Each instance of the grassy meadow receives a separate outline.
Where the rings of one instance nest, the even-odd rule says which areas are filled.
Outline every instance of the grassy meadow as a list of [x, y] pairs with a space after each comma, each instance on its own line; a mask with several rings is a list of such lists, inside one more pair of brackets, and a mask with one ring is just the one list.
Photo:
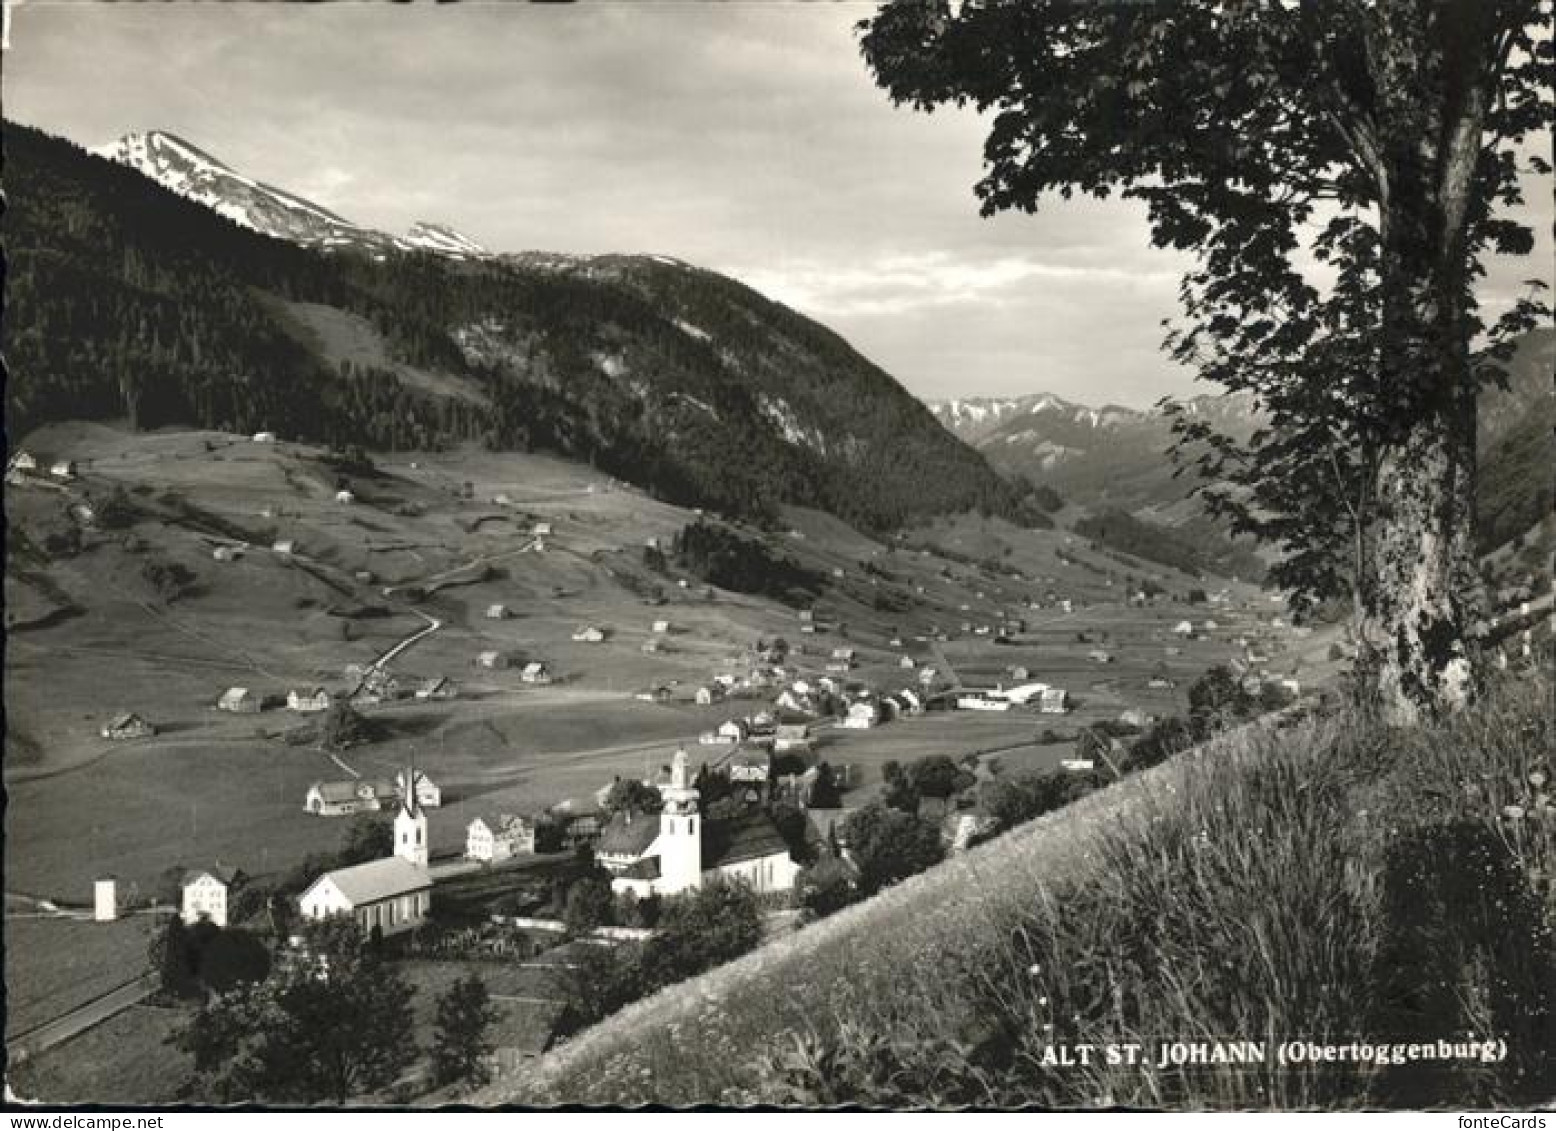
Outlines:
[[[1556, 908], [1556, 816], [1548, 796], [1555, 739], [1549, 679], [1531, 674], [1504, 683], [1467, 716], [1421, 732], [1389, 732], [1357, 712], [1241, 731], [1038, 820], [718, 970], [633, 1005], [553, 1052], [527, 1078], [487, 1089], [476, 1102], [840, 1105], [942, 1107], [967, 1104], [1272, 1109], [1511, 1105], [1549, 1099], [1554, 1037], [1550, 977]], [[1284, 1041], [1392, 1046], [1469, 1037], [1504, 1039], [1506, 1059], [1280, 1066], [1275, 1049]], [[1155, 1068], [1159, 1041], [1265, 1042], [1267, 1063]], [[1149, 1067], [1045, 1064], [1050, 1046], [1139, 1043]]]

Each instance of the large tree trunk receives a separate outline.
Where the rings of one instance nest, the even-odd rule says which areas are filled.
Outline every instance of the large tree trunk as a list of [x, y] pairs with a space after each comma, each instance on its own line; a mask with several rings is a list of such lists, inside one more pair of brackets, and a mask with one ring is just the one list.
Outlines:
[[1472, 392], [1454, 417], [1435, 414], [1419, 422], [1383, 458], [1376, 481], [1377, 514], [1368, 555], [1370, 569], [1362, 593], [1360, 635], [1362, 662], [1386, 719], [1400, 725], [1414, 725], [1427, 717], [1463, 707], [1473, 696], [1474, 684], [1468, 629], [1475, 614], [1477, 586], [1473, 545], [1475, 448], [1474, 401]]

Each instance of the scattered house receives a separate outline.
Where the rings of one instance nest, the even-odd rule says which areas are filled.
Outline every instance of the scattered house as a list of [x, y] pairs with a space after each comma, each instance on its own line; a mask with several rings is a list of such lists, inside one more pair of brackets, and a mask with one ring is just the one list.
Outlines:
[[1069, 710], [1068, 693], [1062, 689], [1056, 688], [1048, 688], [1041, 693], [1039, 703], [1039, 709], [1041, 713], [1050, 714], [1063, 714]]
[[937, 678], [937, 672], [934, 667], [926, 666], [919, 670], [918, 678], [921, 685], [926, 688], [933, 684]]
[[204, 919], [221, 928], [229, 926], [228, 911], [229, 893], [246, 878], [238, 868], [218, 864], [212, 868], [190, 870], [184, 874], [181, 884], [181, 919], [187, 925], [192, 925]]
[[966, 710], [991, 711], [1008, 711], [1012, 705], [1011, 701], [1004, 699], [997, 699], [989, 697], [981, 693], [973, 693], [959, 696], [955, 702], [956, 708]]
[[492, 620], [503, 620], [509, 618], [510, 613], [506, 605], [499, 603], [493, 603], [488, 606], [485, 612], [485, 618]]
[[1060, 609], [1065, 613], [1073, 613], [1073, 602], [1069, 599], [1064, 599], [1059, 602]]
[[661, 635], [670, 633], [671, 629], [669, 620], [660, 619], [653, 622], [651, 629], [654, 634]]
[[57, 459], [50, 465], [50, 475], [55, 478], [68, 480], [76, 478], [77, 468], [75, 461], [67, 459]]
[[1034, 698], [1038, 697], [1045, 691], [1049, 689], [1049, 685], [1041, 682], [1028, 682], [1007, 689], [1003, 689], [990, 693], [991, 697], [1005, 700], [1018, 705], [1026, 705]]
[[446, 677], [439, 676], [427, 680], [414, 692], [415, 698], [425, 700], [449, 700], [457, 697], [457, 687], [453, 681]]
[[711, 705], [724, 697], [724, 689], [717, 684], [699, 687], [696, 691], [694, 697], [696, 704], [702, 706]]
[[1301, 684], [1296, 678], [1286, 677], [1278, 680], [1279, 686], [1288, 693], [1293, 696], [1299, 696], [1301, 693]]
[[1023, 666], [1016, 665], [1008, 669], [1008, 673], [1012, 681], [1019, 684], [1025, 681], [1029, 678], [1029, 670]]
[[320, 686], [309, 690], [289, 690], [287, 697], [287, 706], [289, 710], [307, 713], [321, 712], [328, 710], [331, 700], [329, 692]]
[[1118, 720], [1121, 724], [1144, 730], [1151, 723], [1151, 716], [1136, 708], [1129, 708], [1120, 713]]
[[778, 695], [774, 704], [778, 709], [788, 712], [800, 714], [814, 714], [814, 708], [807, 697], [798, 693], [791, 689], [786, 689]]
[[1169, 690], [1175, 688], [1176, 684], [1173, 680], [1165, 676], [1156, 675], [1150, 678], [1147, 682], [1147, 688], [1155, 690]]
[[35, 473], [39, 466], [37, 458], [25, 450], [21, 450], [12, 456], [8, 464], [8, 471]]
[[646, 654], [656, 654], [660, 652], [662, 648], [660, 640], [650, 638], [643, 643], [640, 650]]
[[1169, 646], [1164, 649], [1165, 656], [1174, 657], [1182, 655], [1182, 649], [1178, 647]]
[[353, 492], [347, 489], [339, 489], [334, 496], [335, 502], [348, 505], [355, 502], [355, 496]]
[[735, 687], [738, 681], [734, 675], [727, 673], [721, 673], [713, 676], [713, 684], [727, 692]]
[[218, 709], [235, 713], [258, 713], [261, 709], [260, 698], [247, 688], [239, 687], [233, 687], [224, 692], [219, 699], [217, 705]]
[[1259, 651], [1250, 647], [1246, 652], [1246, 661], [1251, 664], [1256, 664], [1267, 663], [1270, 657], [1268, 653]]
[[100, 733], [103, 738], [113, 740], [127, 740], [154, 736], [156, 732], [153, 726], [136, 713], [124, 712], [116, 716], [102, 726]]
[[537, 537], [544, 537], [551, 536], [553, 532], [553, 528], [551, 522], [535, 522], [532, 527], [532, 534]]
[[272, 444], [276, 442], [277, 438], [276, 433], [269, 431], [260, 431], [253, 434], [252, 442], [259, 443]]
[[408, 796], [407, 783], [408, 778], [413, 779], [415, 783], [415, 803], [420, 808], [436, 808], [441, 806], [441, 789], [421, 770], [411, 767], [397, 772], [395, 783], [395, 793], [403, 801]]
[[1207, 633], [1217, 630], [1219, 624], [1214, 620], [1208, 619], [1202, 622], [1202, 630]]
[[605, 632], [593, 624], [579, 627], [572, 635], [573, 642], [598, 643], [605, 639]]
[[295, 540], [289, 539], [275, 541], [272, 546], [273, 553], [283, 556], [292, 556], [295, 552]]
[[736, 743], [744, 741], [749, 735], [749, 726], [744, 720], [730, 719], [721, 724], [715, 732], [725, 741]]
[[820, 690], [828, 694], [836, 695], [840, 692], [841, 686], [838, 681], [828, 676], [823, 676], [818, 679], [817, 684]]
[[430, 908], [432, 881], [426, 867], [396, 855], [324, 873], [298, 899], [303, 918], [321, 920], [337, 914], [350, 914], [364, 933], [376, 930], [384, 936], [402, 933], [422, 925]]
[[904, 654], [899, 660], [899, 668], [906, 670], [914, 669], [916, 665], [912, 657]]
[[857, 702], [848, 707], [848, 713], [841, 722], [841, 726], [848, 729], [869, 729], [881, 722], [881, 713], [879, 708], [874, 702]]
[[397, 795], [395, 783], [385, 780], [353, 780], [314, 782], [305, 796], [305, 811], [316, 816], [339, 816], [380, 810], [385, 802], [393, 801]]
[[826, 671], [834, 673], [846, 673], [852, 670], [854, 666], [851, 661], [835, 660], [827, 662]]
[[664, 684], [636, 693], [635, 698], [640, 701], [651, 702], [666, 702], [672, 697], [672, 689]]
[[1063, 769], [1070, 772], [1091, 772], [1094, 768], [1094, 760], [1087, 758], [1068, 758], [1061, 760], [1060, 764]]
[[224, 545], [215, 547], [212, 553], [213, 560], [220, 562], [232, 562], [242, 557], [244, 550], [240, 547]]
[[771, 771], [771, 760], [767, 751], [752, 749], [741, 749], [732, 754], [725, 764], [731, 782], [758, 784], [768, 782]]
[[491, 670], [501, 670], [510, 667], [510, 658], [504, 653], [498, 650], [486, 650], [478, 653], [475, 662], [478, 667]]
[[543, 662], [533, 660], [522, 669], [520, 678], [522, 682], [533, 684], [549, 684], [553, 677], [549, 666]]
[[489, 862], [501, 861], [519, 854], [533, 854], [535, 847], [535, 825], [521, 817], [506, 813], [485, 817], [477, 817], [468, 825], [465, 855], [467, 859]]
[[798, 616], [800, 623], [805, 624], [814, 624], [814, 611], [807, 609], [799, 611]]
[[1104, 649], [1094, 649], [1088, 653], [1088, 658], [1095, 662], [1102, 664], [1108, 664], [1113, 662], [1113, 655]]
[[1176, 624], [1172, 630], [1174, 634], [1186, 639], [1194, 637], [1194, 629], [1192, 623], [1187, 620], [1181, 620]]
[[904, 689], [897, 693], [897, 697], [904, 705], [906, 713], [913, 715], [923, 714], [924, 704], [919, 694], [911, 689]]

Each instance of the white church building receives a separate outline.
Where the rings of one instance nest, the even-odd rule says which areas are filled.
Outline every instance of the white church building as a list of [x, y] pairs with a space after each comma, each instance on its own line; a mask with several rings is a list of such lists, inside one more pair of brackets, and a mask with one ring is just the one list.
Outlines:
[[660, 787], [663, 806], [659, 815], [617, 813], [604, 830], [595, 850], [597, 862], [613, 873], [612, 889], [642, 898], [652, 894], [670, 895], [697, 888], [714, 876], [743, 880], [758, 892], [792, 890], [800, 869], [775, 825], [765, 813], [709, 824], [698, 810], [700, 792], [691, 784], [686, 753], [682, 749], [675, 754], [668, 783]]
[[341, 914], [351, 915], [365, 933], [377, 930], [385, 936], [411, 930], [423, 924], [430, 909], [432, 882], [428, 868], [428, 821], [416, 796], [403, 796], [397, 808], [393, 831], [395, 855], [324, 873], [298, 899], [303, 918], [318, 920]]

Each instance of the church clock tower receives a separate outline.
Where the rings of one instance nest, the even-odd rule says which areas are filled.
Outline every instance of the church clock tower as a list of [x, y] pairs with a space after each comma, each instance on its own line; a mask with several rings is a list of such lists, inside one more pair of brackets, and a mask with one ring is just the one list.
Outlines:
[[660, 817], [660, 832], [656, 843], [661, 873], [656, 889], [666, 895], [700, 887], [702, 878], [702, 817], [698, 811], [699, 791], [690, 782], [686, 752], [678, 749], [672, 763], [670, 785], [662, 791], [663, 806]]

